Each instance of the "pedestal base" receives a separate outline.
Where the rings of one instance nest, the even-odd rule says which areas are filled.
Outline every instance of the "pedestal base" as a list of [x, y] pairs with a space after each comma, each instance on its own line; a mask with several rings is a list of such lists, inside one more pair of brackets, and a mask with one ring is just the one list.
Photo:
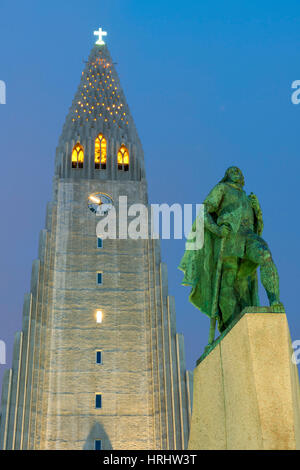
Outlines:
[[300, 449], [300, 392], [297, 366], [292, 361], [292, 348], [286, 315], [278, 313], [246, 313], [239, 321], [198, 365], [194, 372], [194, 392], [192, 421], [188, 450], [208, 449]]

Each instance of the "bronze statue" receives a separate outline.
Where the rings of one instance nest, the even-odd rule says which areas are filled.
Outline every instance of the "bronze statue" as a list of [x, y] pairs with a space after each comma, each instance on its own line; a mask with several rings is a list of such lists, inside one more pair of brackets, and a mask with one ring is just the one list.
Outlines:
[[260, 267], [261, 281], [266, 291], [272, 311], [277, 312], [284, 311], [279, 294], [279, 280], [278, 273], [269, 248], [265, 240], [261, 237], [263, 229], [262, 212], [257, 198], [252, 192], [248, 197], [243, 189], [244, 183], [244, 177], [240, 169], [236, 167], [229, 167], [226, 172], [224, 177], [212, 190], [204, 201], [204, 245], [202, 249], [192, 251], [186, 250], [179, 267], [184, 273], [183, 285], [191, 286], [190, 302], [212, 319], [209, 344], [213, 342], [215, 323], [217, 318], [219, 331], [223, 332], [241, 312], [246, 306], [259, 306], [257, 287], [257, 268]]

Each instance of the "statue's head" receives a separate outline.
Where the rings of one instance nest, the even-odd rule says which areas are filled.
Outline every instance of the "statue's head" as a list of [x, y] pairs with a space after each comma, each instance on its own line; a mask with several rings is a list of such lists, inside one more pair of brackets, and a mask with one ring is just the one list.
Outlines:
[[232, 166], [227, 169], [223, 179], [222, 178], [221, 182], [229, 182], [241, 185], [243, 187], [245, 183], [244, 177], [242, 172], [238, 167]]

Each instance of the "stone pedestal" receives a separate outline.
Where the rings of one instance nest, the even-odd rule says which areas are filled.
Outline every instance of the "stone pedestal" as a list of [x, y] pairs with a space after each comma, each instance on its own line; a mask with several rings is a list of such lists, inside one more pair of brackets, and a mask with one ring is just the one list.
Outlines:
[[212, 350], [200, 362], [194, 372], [194, 393], [192, 422], [188, 450], [206, 449], [291, 449], [300, 449], [300, 392], [297, 366], [292, 362], [292, 348], [287, 320], [285, 313], [245, 313], [237, 323], [216, 342]]

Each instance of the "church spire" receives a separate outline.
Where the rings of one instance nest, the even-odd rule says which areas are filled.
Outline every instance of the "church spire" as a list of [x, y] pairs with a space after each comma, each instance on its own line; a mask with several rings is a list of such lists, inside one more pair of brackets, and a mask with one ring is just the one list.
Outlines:
[[[33, 264], [30, 293], [25, 297], [22, 332], [16, 335], [12, 368], [5, 374], [0, 409], [0, 449], [30, 450], [130, 449], [186, 449], [189, 431], [191, 376], [185, 369], [183, 336], [176, 333], [176, 316], [174, 299], [168, 295], [167, 267], [161, 261], [159, 240], [130, 237], [129, 226], [137, 220], [135, 210], [148, 204], [147, 184], [144, 173], [142, 148], [107, 47], [101, 44], [92, 50], [63, 130], [57, 153], [52, 202], [47, 207], [46, 228], [40, 234], [38, 258]], [[119, 234], [98, 238], [97, 227], [107, 210], [105, 202], [114, 206], [116, 218], [110, 219]]]
[[70, 166], [65, 164], [64, 159], [70, 158], [70, 153], [74, 145], [79, 142], [82, 146], [84, 142], [88, 145], [96, 139], [98, 135], [103, 134], [106, 140], [111, 143], [111, 147], [124, 145], [134, 147], [134, 152], [141, 168], [143, 168], [143, 152], [140, 140], [123, 91], [113, 62], [106, 44], [99, 45], [95, 44], [91, 52], [82, 75], [81, 80], [65, 122], [58, 146], [56, 164], [58, 174], [65, 177], [67, 173], [61, 169]]

